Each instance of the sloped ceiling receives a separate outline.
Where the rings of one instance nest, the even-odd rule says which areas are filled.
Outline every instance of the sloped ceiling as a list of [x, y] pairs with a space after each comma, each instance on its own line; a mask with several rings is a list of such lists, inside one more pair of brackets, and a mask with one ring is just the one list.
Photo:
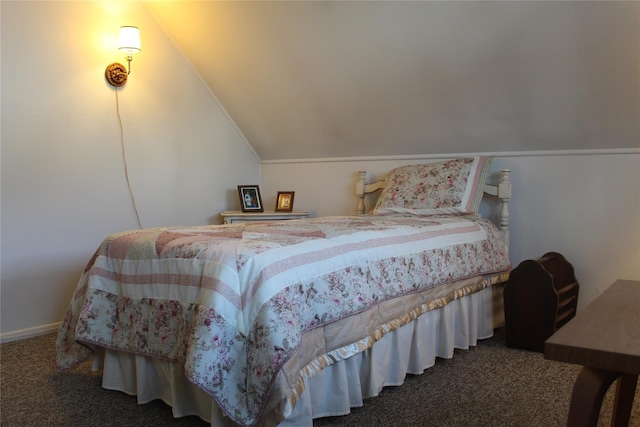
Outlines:
[[573, 149], [626, 148], [640, 146], [640, 2], [617, 2], [299, 1], [148, 1], [146, 5], [159, 24], [192, 64], [263, 160], [373, 156]]

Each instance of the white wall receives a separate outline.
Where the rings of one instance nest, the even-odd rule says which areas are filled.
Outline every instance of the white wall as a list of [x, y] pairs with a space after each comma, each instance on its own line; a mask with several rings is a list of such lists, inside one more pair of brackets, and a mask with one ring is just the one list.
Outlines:
[[[61, 320], [81, 271], [101, 240], [109, 233], [137, 227], [124, 175], [114, 91], [103, 79], [106, 64], [124, 59], [115, 49], [118, 27], [127, 24], [141, 27], [143, 51], [134, 58], [129, 84], [118, 92], [131, 180], [143, 227], [219, 223], [219, 211], [238, 208], [236, 185], [260, 183], [265, 207], [272, 208], [277, 190], [296, 190], [295, 209], [309, 209], [313, 215], [352, 214], [356, 206], [353, 191], [358, 169], [367, 169], [372, 176], [381, 176], [395, 165], [419, 162], [425, 158], [372, 158], [318, 161], [269, 162], [260, 166], [255, 155], [194, 70], [170, 42], [139, 2], [59, 2], [1, 1], [0, 5], [2, 46], [1, 189], [1, 230], [0, 339], [45, 331]], [[536, 258], [549, 250], [563, 252], [574, 265], [582, 287], [580, 305], [584, 306], [617, 278], [640, 279], [640, 151], [631, 150], [624, 154], [577, 152], [570, 156], [541, 153], [497, 155], [492, 169], [511, 168], [515, 193], [511, 204], [512, 222], [511, 258], [514, 265], [525, 259]]]
[[124, 56], [116, 50], [119, 26], [136, 25], [141, 28], [142, 52], [134, 57], [129, 83], [118, 92], [131, 183], [143, 227], [220, 223], [219, 211], [238, 207], [236, 184], [260, 182], [259, 163], [254, 153], [187, 61], [161, 31], [140, 2], [61, 2], [1, 1], [2, 52], [1, 183], [1, 330], [3, 339], [44, 331], [61, 321], [83, 267], [106, 234], [137, 227], [125, 179], [114, 89], [105, 82], [104, 71], [110, 62], [124, 62]]
[[279, 1], [210, 1], [178, 2], [148, 1], [149, 5], [183, 48], [264, 160], [329, 157], [403, 155], [491, 151], [623, 148], [637, 147], [640, 85], [640, 1]]
[[[497, 180], [499, 171], [503, 168], [511, 169], [514, 194], [510, 202], [511, 222], [511, 260], [514, 267], [526, 259], [535, 259], [550, 251], [560, 252], [572, 263], [581, 286], [579, 308], [583, 307], [619, 278], [640, 280], [640, 170], [640, 150], [628, 150], [622, 154], [612, 151], [597, 152], [547, 153], [497, 154], [492, 165], [492, 179]], [[402, 159], [375, 159], [371, 158], [297, 162], [269, 162], [262, 165], [262, 188], [264, 202], [267, 207], [275, 203], [274, 198], [278, 190], [295, 190], [294, 210], [310, 210], [312, 216], [352, 214], [356, 209], [355, 186], [358, 169], [368, 170], [369, 182], [381, 177], [392, 168], [399, 165], [433, 161], [433, 157], [414, 157]]]

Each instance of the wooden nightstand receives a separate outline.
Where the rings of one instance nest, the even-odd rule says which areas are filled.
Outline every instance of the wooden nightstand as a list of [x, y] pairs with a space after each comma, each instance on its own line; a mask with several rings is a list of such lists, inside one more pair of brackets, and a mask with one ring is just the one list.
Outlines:
[[227, 211], [226, 211], [221, 213], [225, 224], [240, 223], [262, 221], [276, 221], [298, 219], [304, 218], [310, 214], [305, 211], [279, 212], [272, 211], [258, 212]]

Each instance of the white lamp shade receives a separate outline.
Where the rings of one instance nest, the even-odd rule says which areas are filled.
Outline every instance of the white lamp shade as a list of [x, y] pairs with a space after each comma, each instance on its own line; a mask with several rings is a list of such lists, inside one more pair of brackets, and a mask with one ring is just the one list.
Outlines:
[[128, 26], [124, 26], [120, 28], [118, 49], [123, 52], [130, 54], [137, 53], [141, 51], [140, 38], [140, 33], [138, 27]]

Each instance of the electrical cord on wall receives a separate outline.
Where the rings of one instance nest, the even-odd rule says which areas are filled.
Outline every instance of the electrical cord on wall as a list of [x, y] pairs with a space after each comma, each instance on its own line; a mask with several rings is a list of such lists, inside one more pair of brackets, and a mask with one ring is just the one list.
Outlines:
[[143, 228], [140, 219], [134, 195], [130, 181], [127, 162], [126, 157], [126, 153], [124, 139], [124, 131], [119, 105], [118, 88], [115, 89], [116, 105], [117, 115], [119, 123], [120, 129], [120, 138], [122, 150], [122, 154], [125, 173], [126, 180], [135, 215], [138, 226], [141, 230]]

